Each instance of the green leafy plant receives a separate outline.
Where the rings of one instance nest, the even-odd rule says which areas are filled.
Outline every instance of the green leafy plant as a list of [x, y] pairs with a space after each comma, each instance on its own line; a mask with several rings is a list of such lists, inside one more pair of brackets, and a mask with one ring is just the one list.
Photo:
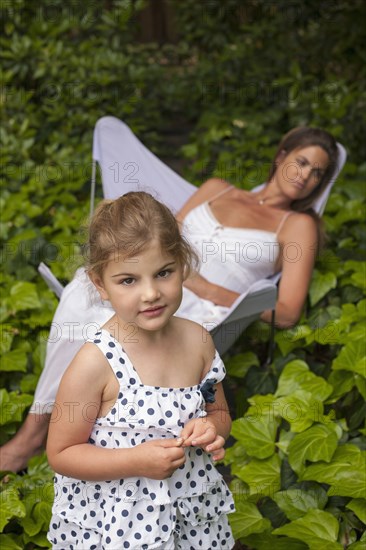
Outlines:
[[[15, 0], [1, 9], [3, 66], [1, 98], [2, 124], [0, 135], [2, 148], [0, 209], [1, 269], [0, 345], [1, 361], [0, 422], [2, 444], [17, 431], [29, 407], [44, 361], [48, 331], [57, 302], [37, 273], [37, 265], [44, 260], [61, 280], [67, 282], [80, 262], [80, 228], [88, 217], [92, 131], [97, 118], [110, 114], [125, 120], [151, 150], [177, 164], [189, 180], [198, 184], [212, 175], [223, 177], [240, 187], [249, 188], [265, 181], [277, 141], [289, 128], [303, 123], [329, 129], [348, 148], [348, 162], [329, 200], [324, 218], [330, 241], [317, 259], [307, 310], [296, 328], [276, 333], [276, 357], [270, 366], [262, 367], [269, 328], [255, 322], [226, 359], [237, 412], [232, 434], [238, 441], [226, 452], [238, 509], [230, 518], [236, 537], [249, 548], [261, 550], [347, 548], [354, 550], [364, 547], [365, 499], [362, 486], [366, 396], [364, 362], [365, 287], [364, 192], [365, 63], [362, 55], [365, 2], [266, 2], [169, 0], [179, 34], [173, 44], [139, 43], [136, 39], [139, 12], [147, 2], [128, 0], [85, 3], [39, 0]], [[49, 547], [46, 536], [52, 501], [52, 474], [44, 457], [36, 457], [22, 476], [5, 473], [1, 483], [0, 546], [5, 549], [29, 549]]]

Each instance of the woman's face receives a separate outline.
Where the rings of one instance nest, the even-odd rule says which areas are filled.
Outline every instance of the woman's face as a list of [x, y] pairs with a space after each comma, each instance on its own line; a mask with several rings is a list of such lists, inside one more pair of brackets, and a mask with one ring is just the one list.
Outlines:
[[293, 150], [287, 154], [283, 153], [283, 157], [280, 159], [274, 178], [279, 188], [291, 201], [305, 198], [317, 187], [320, 182], [329, 163], [329, 158], [327, 153], [320, 146], [307, 146]]

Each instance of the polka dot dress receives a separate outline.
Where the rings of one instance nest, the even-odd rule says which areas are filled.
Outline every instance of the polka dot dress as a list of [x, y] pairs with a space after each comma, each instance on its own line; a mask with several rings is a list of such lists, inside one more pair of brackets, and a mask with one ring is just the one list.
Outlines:
[[[199, 448], [187, 447], [185, 464], [176, 470], [170, 478], [162, 480], [135, 477], [101, 482], [82, 481], [57, 474], [55, 478], [55, 497], [48, 536], [53, 548], [59, 550], [116, 550], [129, 549], [139, 550], [162, 549], [167, 550], [232, 549], [234, 542], [226, 515], [234, 510], [233, 499], [223, 479], [213, 465], [210, 456]], [[191, 419], [206, 416], [204, 389], [223, 380], [226, 369], [217, 353], [210, 369], [199, 385], [182, 388], [163, 388], [144, 385], [122, 347], [106, 330], [100, 330], [92, 341], [99, 347], [106, 357], [120, 385], [117, 400], [107, 415], [96, 419], [89, 441], [93, 445], [109, 448], [130, 448], [153, 439], [178, 437], [185, 424]]]

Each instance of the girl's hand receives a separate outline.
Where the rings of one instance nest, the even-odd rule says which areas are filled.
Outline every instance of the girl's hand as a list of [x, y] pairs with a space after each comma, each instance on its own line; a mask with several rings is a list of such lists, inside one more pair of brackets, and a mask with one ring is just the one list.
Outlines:
[[186, 459], [185, 452], [182, 446], [183, 438], [171, 439], [159, 439], [146, 442], [139, 445], [133, 448], [134, 452], [134, 458], [136, 465], [136, 476], [141, 476], [153, 479], [165, 479], [171, 476], [175, 470], [184, 464]]
[[225, 454], [224, 446], [225, 440], [222, 436], [218, 434], [215, 424], [206, 417], [201, 418], [195, 418], [188, 422], [182, 431], [180, 435], [184, 440], [183, 447], [190, 446], [199, 446], [205, 451], [213, 454], [213, 460], [221, 460]]

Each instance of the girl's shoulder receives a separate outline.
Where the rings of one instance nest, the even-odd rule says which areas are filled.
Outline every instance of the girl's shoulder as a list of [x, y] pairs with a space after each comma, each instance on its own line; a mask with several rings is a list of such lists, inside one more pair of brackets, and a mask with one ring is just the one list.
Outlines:
[[66, 372], [72, 376], [87, 376], [88, 378], [92, 378], [101, 376], [105, 373], [109, 372], [107, 359], [98, 347], [98, 346], [91, 342], [85, 342], [72, 360]]
[[186, 343], [190, 348], [209, 356], [214, 356], [215, 348], [211, 335], [203, 326], [193, 321], [179, 317], [174, 317], [175, 327], [182, 343]]

